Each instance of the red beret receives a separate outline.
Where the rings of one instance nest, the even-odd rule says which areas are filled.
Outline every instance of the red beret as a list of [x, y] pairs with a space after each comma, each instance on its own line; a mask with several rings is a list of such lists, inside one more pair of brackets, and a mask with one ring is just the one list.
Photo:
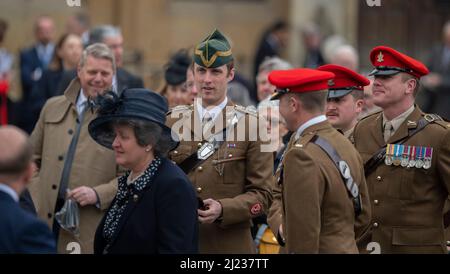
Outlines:
[[269, 74], [268, 78], [271, 84], [277, 87], [276, 92], [272, 95], [271, 100], [279, 99], [280, 96], [286, 93], [301, 93], [324, 90], [328, 90], [328, 81], [334, 78], [334, 74], [330, 72], [320, 71], [312, 69], [301, 68], [299, 69], [281, 70], [277, 70], [273, 71]]
[[345, 67], [333, 64], [330, 64], [319, 67], [318, 70], [331, 72], [335, 74], [334, 80], [330, 81], [329, 89], [330, 89], [329, 93], [328, 98], [337, 98], [342, 97], [348, 94], [354, 90], [359, 90], [363, 91], [363, 87], [369, 85], [370, 81], [365, 77]]
[[421, 62], [414, 59], [391, 48], [386, 46], [378, 46], [373, 49], [370, 54], [370, 59], [375, 69], [370, 75], [392, 75], [401, 72], [405, 72], [410, 74], [418, 78], [428, 74], [429, 72], [428, 68]]

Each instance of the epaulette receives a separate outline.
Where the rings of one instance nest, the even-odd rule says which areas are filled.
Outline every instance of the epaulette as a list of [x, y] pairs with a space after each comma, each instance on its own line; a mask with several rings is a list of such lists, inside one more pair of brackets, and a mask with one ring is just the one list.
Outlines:
[[246, 107], [238, 105], [235, 105], [234, 107], [236, 111], [240, 111], [239, 112], [248, 114], [253, 116], [257, 116], [259, 114], [254, 106], [250, 106]]
[[436, 114], [425, 114], [424, 113], [423, 118], [430, 123], [434, 123], [439, 125], [446, 129], [450, 128], [450, 123], [442, 118], [442, 117]]
[[315, 135], [315, 133], [314, 132], [310, 132], [309, 134], [303, 136], [295, 141], [293, 145], [293, 148], [301, 149], [305, 148], [305, 147], [311, 140]]
[[193, 110], [193, 105], [180, 105], [175, 107], [174, 107], [167, 112], [166, 115], [166, 116], [171, 114], [172, 113], [177, 112], [181, 112]]

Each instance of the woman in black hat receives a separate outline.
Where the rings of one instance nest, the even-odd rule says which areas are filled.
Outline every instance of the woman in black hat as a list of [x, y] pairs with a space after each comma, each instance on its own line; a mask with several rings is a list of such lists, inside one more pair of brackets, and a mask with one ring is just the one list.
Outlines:
[[179, 105], [188, 105], [192, 103], [191, 94], [186, 86], [187, 72], [192, 62], [186, 49], [182, 49], [172, 56], [168, 63], [165, 66], [165, 84], [160, 93], [162, 95], [166, 98], [170, 109]]
[[126, 174], [118, 179], [118, 191], [116, 196], [97, 229], [95, 237], [94, 250], [95, 254], [118, 253], [197, 253], [198, 230], [197, 217], [197, 198], [191, 183], [183, 172], [178, 167], [165, 157], [168, 151], [176, 147], [177, 142], [172, 139], [171, 130], [165, 124], [167, 105], [162, 96], [145, 89], [128, 89], [123, 92], [120, 97], [111, 92], [99, 100], [99, 116], [89, 124], [89, 133], [96, 142], [115, 151], [117, 163], [129, 170]]

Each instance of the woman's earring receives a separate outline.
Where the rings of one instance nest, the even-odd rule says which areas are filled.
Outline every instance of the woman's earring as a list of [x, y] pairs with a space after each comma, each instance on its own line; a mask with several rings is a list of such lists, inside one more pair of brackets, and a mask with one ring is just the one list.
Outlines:
[[150, 148], [146, 148], [145, 150], [146, 152], [150, 152]]

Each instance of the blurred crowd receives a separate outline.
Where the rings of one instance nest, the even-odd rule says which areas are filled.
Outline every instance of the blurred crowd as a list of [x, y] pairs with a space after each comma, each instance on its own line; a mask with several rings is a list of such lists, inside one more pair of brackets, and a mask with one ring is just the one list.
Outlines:
[[[71, 92], [85, 89], [88, 93], [104, 87], [117, 97], [128, 98], [123, 92], [130, 89], [145, 89], [142, 75], [135, 75], [126, 69], [123, 62], [125, 41], [119, 27], [111, 25], [91, 26], [88, 15], [80, 13], [67, 18], [66, 32], [59, 37], [55, 37], [55, 22], [50, 16], [40, 16], [34, 23], [34, 43], [15, 56], [2, 47], [3, 40], [7, 39], [8, 23], [0, 18], [0, 126], [13, 125], [32, 135], [33, 142], [43, 146], [51, 143], [56, 149], [77, 146], [78, 137], [71, 139], [81, 131], [82, 118], [94, 119], [88, 115], [73, 117], [73, 121], [67, 121], [70, 131], [61, 133], [50, 126], [67, 119], [64, 103], [57, 101], [60, 95], [66, 95], [83, 115], [84, 107], [81, 97], [72, 96]], [[267, 29], [256, 46], [251, 77], [246, 77], [237, 68], [227, 87], [226, 96], [231, 102], [244, 107], [249, 112], [259, 112], [267, 121], [267, 131], [272, 139], [277, 139], [277, 146], [273, 150], [273, 162], [271, 173], [275, 174], [292, 134], [279, 112], [273, 110], [279, 108], [279, 102], [270, 99], [278, 88], [270, 82], [268, 77], [271, 72], [293, 69], [294, 64], [282, 57], [293, 31], [287, 22], [278, 21]], [[362, 86], [363, 93], [328, 96], [325, 112], [330, 124], [352, 141], [353, 129], [360, 119], [381, 110], [373, 104], [372, 86], [375, 79], [360, 69], [358, 50], [340, 37], [324, 37], [319, 27], [311, 23], [302, 29], [301, 36], [305, 55], [300, 67], [326, 70], [326, 64], [338, 65], [366, 76], [371, 81]], [[41, 177], [50, 180], [61, 175], [44, 169], [55, 166], [62, 169], [62, 179], [55, 182], [46, 182], [48, 189], [58, 190], [57, 183], [69, 180], [70, 176], [64, 179], [64, 171], [72, 169], [73, 174], [89, 182], [67, 192], [80, 203], [88, 204], [103, 210], [113, 199], [107, 195], [117, 192], [117, 185], [125, 191], [128, 181], [118, 182], [113, 180], [125, 173], [114, 161], [111, 150], [107, 153], [93, 146], [92, 140], [86, 141], [82, 134], [78, 144], [84, 150], [78, 155], [58, 151], [48, 155], [34, 148], [41, 159], [32, 159], [42, 164]], [[194, 105], [200, 94], [194, 78], [195, 66], [194, 49], [187, 46], [176, 49], [162, 69], [164, 73], [164, 84], [148, 99], [145, 94], [129, 100], [158, 102], [162, 97], [170, 110]], [[443, 26], [442, 43], [430, 49], [429, 59], [425, 63], [431, 72], [421, 80], [420, 91], [416, 102], [424, 112], [435, 113], [446, 119], [450, 119], [450, 21]], [[96, 167], [98, 174], [83, 174], [83, 167], [75, 164], [82, 153], [102, 163]], [[267, 216], [262, 214], [253, 218], [252, 236], [259, 242], [267, 226]], [[23, 133], [18, 133], [8, 128], [0, 136], [13, 141], [14, 145], [29, 147]], [[117, 197], [104, 222], [115, 227], [114, 218], [120, 218], [122, 207]], [[46, 208], [39, 216], [47, 214], [50, 226], [54, 216], [54, 199], [45, 205], [46, 197], [40, 196], [39, 209]], [[22, 206], [31, 212], [36, 210], [26, 190], [20, 198]], [[14, 85], [13, 77], [19, 77], [22, 94], [19, 100], [12, 100], [10, 95], [13, 90], [20, 88]], [[82, 217], [97, 224], [103, 215], [86, 211]], [[105, 229], [100, 239], [105, 240], [101, 249], [108, 250], [109, 238], [115, 233]], [[115, 142], [103, 143], [108, 137], [107, 133], [95, 142], [107, 147], [118, 146]], [[171, 164], [160, 161], [155, 153], [152, 164], [156, 168]], [[97, 226], [85, 222], [82, 229], [94, 233]], [[97, 58], [109, 60], [112, 67], [105, 68]], [[32, 166], [31, 171], [19, 179], [25, 182], [32, 176]], [[165, 122], [154, 118], [147, 118], [161, 126]], [[55, 248], [49, 245], [41, 252], [53, 252]], [[26, 152], [24, 161], [31, 161], [31, 152]], [[19, 75], [14, 75], [14, 64], [18, 64]], [[120, 128], [114, 128], [115, 136], [120, 135]], [[71, 138], [63, 141], [63, 134], [69, 134]], [[143, 148], [154, 144], [138, 144]], [[155, 104], [154, 111], [163, 111]], [[92, 246], [85, 251], [92, 253]], [[188, 180], [180, 175], [181, 181]], [[43, 229], [37, 224], [36, 230]], [[110, 50], [112, 57], [106, 56]], [[53, 226], [53, 232], [59, 230]], [[91, 98], [84, 98], [88, 103]], [[133, 124], [133, 129], [140, 127]], [[197, 229], [193, 224], [192, 231]]]

